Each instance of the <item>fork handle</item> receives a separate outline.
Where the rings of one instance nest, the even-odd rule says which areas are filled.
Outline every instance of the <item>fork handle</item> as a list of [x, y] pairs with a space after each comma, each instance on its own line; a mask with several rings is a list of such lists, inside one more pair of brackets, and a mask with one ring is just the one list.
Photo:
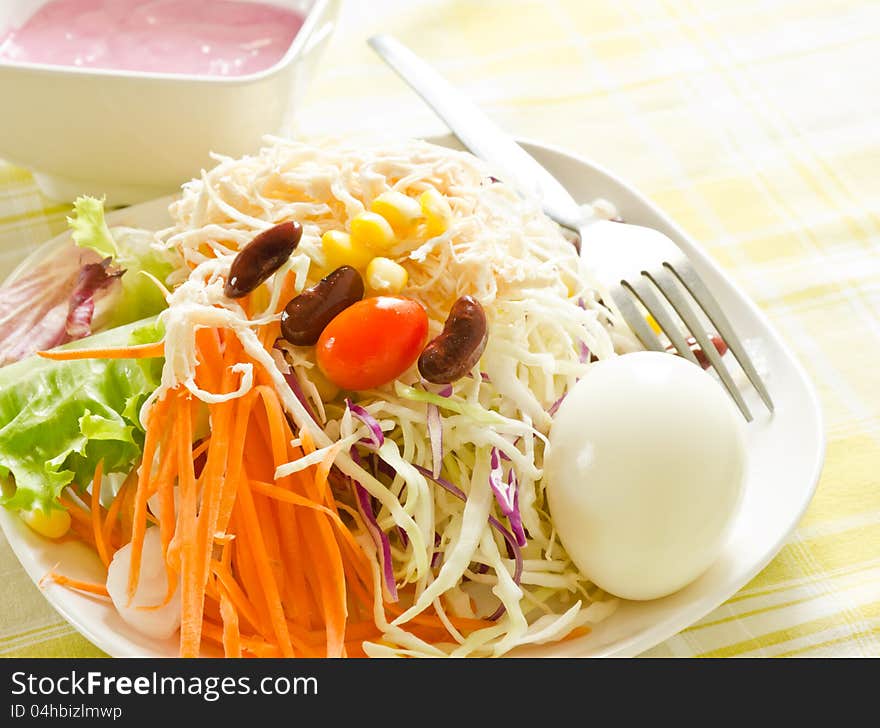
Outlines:
[[462, 144], [476, 156], [493, 165], [508, 184], [512, 185], [523, 196], [537, 200], [548, 216], [562, 226], [576, 233], [584, 220], [584, 214], [580, 206], [558, 180], [492, 121], [473, 103], [407, 47], [389, 35], [376, 35], [367, 40], [371, 47], [432, 109], [449, 127]]

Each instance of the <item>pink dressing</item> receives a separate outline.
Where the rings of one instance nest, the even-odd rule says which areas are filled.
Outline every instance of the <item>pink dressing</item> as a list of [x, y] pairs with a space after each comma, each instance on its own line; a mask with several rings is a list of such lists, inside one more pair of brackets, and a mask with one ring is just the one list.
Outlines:
[[303, 22], [302, 15], [289, 9], [264, 3], [233, 0], [49, 0], [21, 25], [6, 32], [0, 29], [0, 61], [161, 73], [224, 76], [246, 75], [271, 67], [283, 57]]

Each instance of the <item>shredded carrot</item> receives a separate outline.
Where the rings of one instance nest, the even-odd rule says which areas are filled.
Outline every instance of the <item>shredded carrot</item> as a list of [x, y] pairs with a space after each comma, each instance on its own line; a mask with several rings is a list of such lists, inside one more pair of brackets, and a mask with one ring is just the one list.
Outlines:
[[177, 442], [179, 425], [175, 422], [171, 424], [166, 449], [162, 454], [163, 462], [155, 487], [159, 503], [159, 522], [161, 546], [165, 561], [168, 588], [165, 599], [165, 604], [171, 598], [177, 581], [176, 576], [179, 570], [179, 553], [172, 551], [171, 547], [176, 527], [175, 501], [174, 490], [174, 477], [179, 463]]
[[235, 606], [238, 612], [256, 629], [260, 630], [260, 621], [252, 605], [240, 587], [229, 569], [228, 565], [224, 565], [213, 562], [212, 569], [223, 590]]
[[241, 657], [241, 638], [239, 627], [238, 614], [233, 603], [227, 594], [224, 588], [220, 588], [220, 612], [223, 624], [223, 629], [222, 638], [225, 656], [234, 658]]
[[148, 415], [147, 429], [139, 478], [138, 486], [135, 493], [134, 510], [132, 517], [132, 528], [130, 562], [127, 591], [129, 606], [136, 592], [139, 578], [144, 537], [146, 530], [146, 522], [147, 500], [149, 496], [153, 464], [159, 438], [162, 434], [154, 424], [167, 412], [171, 404], [171, 398], [167, 396], [152, 405]]
[[238, 577], [243, 591], [253, 608], [258, 620], [254, 625], [265, 639], [273, 639], [273, 629], [271, 625], [266, 599], [258, 576], [252, 551], [247, 543], [245, 530], [238, 524], [241, 519], [240, 510], [236, 508], [231, 525], [235, 532], [237, 543], [232, 564], [233, 569]]
[[222, 346], [220, 335], [216, 328], [203, 328], [197, 330], [195, 336], [199, 362], [196, 369], [196, 380], [204, 387], [211, 391], [216, 391], [220, 384], [220, 380], [224, 369]]
[[136, 479], [136, 472], [132, 471], [123, 482], [116, 494], [107, 511], [106, 517], [102, 529], [102, 537], [105, 542], [115, 547], [118, 542], [114, 539], [113, 535], [116, 529], [117, 522], [122, 504], [125, 498], [126, 492], [131, 489], [133, 483]]
[[44, 351], [39, 351], [38, 355], [44, 358], [56, 361], [63, 361], [89, 359], [124, 359], [157, 358], [164, 356], [164, 340], [160, 342], [114, 348], [70, 349], [55, 349]]
[[109, 567], [110, 561], [110, 557], [107, 545], [103, 536], [103, 531], [101, 517], [101, 509], [100, 498], [103, 473], [103, 459], [97, 463], [91, 487], [91, 517], [97, 551], [105, 567]]
[[270, 619], [283, 656], [288, 657], [293, 657], [294, 653], [285, 619], [278, 589], [274, 576], [268, 562], [268, 555], [249, 486], [246, 480], [242, 480], [239, 489], [239, 498], [244, 524], [248, 534], [248, 540], [253, 551], [258, 576], [265, 595]]
[[78, 499], [74, 499], [69, 493], [66, 492], [59, 497], [59, 501], [67, 510], [69, 514], [74, 521], [78, 521], [91, 527], [91, 517], [87, 510], [82, 506]]
[[312, 437], [308, 431], [304, 429], [300, 434], [300, 438], [304, 452], [307, 454], [310, 454], [315, 451], [315, 447], [314, 442]]
[[[242, 635], [240, 638], [241, 647], [252, 655], [259, 657], [280, 657], [280, 652], [276, 646], [266, 641], [256, 637]], [[223, 628], [209, 620], [205, 620], [202, 629], [204, 636], [219, 645], [223, 646]]]
[[82, 581], [65, 576], [54, 572], [51, 572], [43, 578], [53, 581], [53, 582], [70, 589], [100, 596], [110, 597], [105, 585]]
[[260, 342], [266, 350], [271, 350], [280, 335], [280, 322], [272, 322], [262, 328], [264, 329], [259, 334]]
[[[88, 504], [71, 491], [61, 497], [72, 516], [72, 533], [93, 546], [106, 566], [118, 546], [131, 542], [131, 568], [127, 586], [129, 601], [137, 591], [148, 521], [158, 521], [169, 586], [164, 605], [179, 585], [181, 600], [180, 656], [195, 657], [216, 645], [229, 657], [318, 657], [365, 656], [363, 643], [383, 638], [373, 616], [376, 585], [370, 559], [357, 537], [365, 527], [359, 513], [337, 499], [329, 477], [338, 449], [330, 448], [321, 462], [276, 480], [277, 467], [315, 452], [315, 439], [305, 430], [295, 431], [266, 370], [246, 353], [234, 330], [203, 328], [196, 331], [196, 385], [222, 395], [236, 390], [238, 378], [232, 367], [244, 362], [254, 366], [256, 385], [242, 396], [215, 403], [202, 403], [182, 386], [168, 391], [148, 412], [142, 462], [127, 478], [106, 511], [100, 504], [101, 466], [96, 471]], [[406, 629], [432, 643], [450, 641], [448, 623], [464, 634], [493, 625], [490, 621], [449, 616], [447, 622], [431, 609], [411, 619]], [[144, 347], [48, 353], [51, 357], [72, 358], [162, 355], [162, 342]], [[391, 618], [402, 613], [415, 595], [413, 585], [400, 590], [403, 602], [383, 605]], [[210, 437], [194, 444], [195, 423], [207, 411], [211, 427]], [[60, 577], [59, 583], [94, 594], [106, 593], [105, 587]], [[277, 335], [277, 322], [257, 328], [262, 345], [271, 348]], [[156, 494], [160, 512], [151, 514], [146, 501]], [[196, 475], [196, 460], [204, 462]], [[583, 633], [575, 629], [568, 638]]]
[[120, 538], [121, 544], [126, 544], [132, 541], [134, 509], [134, 504], [138, 489], [134, 486], [127, 489], [124, 494], [120, 509], [119, 525], [121, 534]]
[[210, 438], [207, 438], [198, 445], [192, 449], [192, 457], [194, 462], [204, 454], [206, 453], [210, 446]]
[[253, 491], [251, 492], [255, 508], [262, 531], [263, 537], [267, 552], [269, 565], [271, 569], [280, 594], [285, 593], [286, 573], [283, 561], [274, 504], [268, 499]]
[[296, 272], [289, 269], [283, 281], [280, 294], [278, 298], [278, 304], [275, 312], [278, 313], [288, 304], [286, 303], [293, 298], [296, 291]]
[[198, 495], [191, 452], [192, 434], [190, 412], [191, 401], [188, 394], [179, 393], [178, 402], [179, 409], [176, 432], [180, 496], [180, 510], [178, 530], [180, 534], [181, 622], [180, 657], [198, 657], [204, 607], [204, 583], [197, 580], [198, 543], [196, 543]]
[[[254, 491], [271, 498], [297, 506], [318, 511], [327, 515], [336, 526], [341, 537], [350, 547], [356, 553], [362, 556], [360, 548], [349, 529], [345, 525], [338, 514], [326, 506], [322, 505], [296, 493], [262, 481], [251, 480], [250, 485]], [[365, 558], [363, 558], [363, 565], [365, 569], [369, 568]]]

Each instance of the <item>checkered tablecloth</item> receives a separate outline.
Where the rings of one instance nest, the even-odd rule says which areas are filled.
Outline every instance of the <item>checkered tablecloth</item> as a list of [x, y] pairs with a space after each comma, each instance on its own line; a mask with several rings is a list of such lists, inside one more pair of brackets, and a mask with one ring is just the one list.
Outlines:
[[[367, 35], [390, 30], [417, 49], [511, 132], [561, 146], [593, 159], [634, 183], [677, 219], [755, 299], [806, 366], [822, 398], [829, 442], [825, 470], [815, 498], [794, 537], [759, 576], [726, 604], [649, 655], [880, 655], [880, 214], [880, 52], [880, 4], [871, 0], [524, 0], [348, 1], [339, 29], [299, 115], [297, 132], [350, 134], [378, 130], [417, 136], [444, 129], [363, 44]], [[48, 606], [19, 566], [6, 542], [0, 544], [0, 655], [75, 656], [99, 654]], [[4, 269], [63, 227], [67, 207], [41, 199], [27, 171], [0, 164], [0, 266]]]

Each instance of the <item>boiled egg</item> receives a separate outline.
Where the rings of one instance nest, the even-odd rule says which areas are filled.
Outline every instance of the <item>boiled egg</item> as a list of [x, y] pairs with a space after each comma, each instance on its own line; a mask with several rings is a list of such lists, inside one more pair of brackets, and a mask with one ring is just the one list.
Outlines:
[[578, 569], [601, 589], [619, 597], [636, 600], [654, 599], [676, 592], [697, 578], [717, 559], [742, 496], [746, 460], [744, 421], [727, 394], [712, 376], [686, 359], [660, 352], [637, 352], [597, 362], [569, 392], [554, 417], [545, 462], [545, 484], [552, 519], [560, 540]]

